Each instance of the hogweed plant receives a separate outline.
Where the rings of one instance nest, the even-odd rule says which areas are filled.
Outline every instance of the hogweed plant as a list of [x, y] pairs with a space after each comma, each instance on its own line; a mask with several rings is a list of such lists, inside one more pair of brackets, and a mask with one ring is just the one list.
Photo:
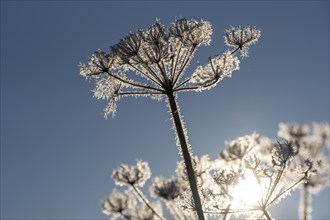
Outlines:
[[[212, 28], [210, 23], [206, 21], [196, 21], [183, 18], [176, 20], [166, 29], [159, 20], [145, 30], [140, 30], [130, 33], [112, 47], [109, 53], [99, 50], [94, 53], [86, 64], [80, 64], [80, 74], [89, 79], [95, 80], [96, 86], [94, 90], [94, 96], [99, 99], [106, 99], [108, 103], [104, 110], [105, 116], [116, 113], [116, 103], [120, 98], [130, 96], [147, 96], [158, 99], [165, 98], [170, 109], [176, 133], [177, 144], [180, 148], [180, 152], [183, 157], [191, 190], [199, 219], [204, 219], [200, 198], [193, 166], [191, 160], [191, 151], [188, 143], [187, 132], [182, 121], [177, 102], [177, 93], [183, 91], [200, 91], [214, 87], [225, 77], [230, 77], [232, 72], [239, 69], [239, 59], [233, 55], [238, 50], [245, 51], [241, 54], [246, 57], [248, 46], [256, 42], [260, 35], [260, 31], [252, 27], [229, 28], [225, 35], [225, 41], [228, 46], [236, 48], [232, 51], [228, 50], [221, 54], [209, 59], [208, 63], [204, 66], [198, 66], [194, 73], [184, 78], [184, 74], [198, 47], [202, 45], [209, 45], [211, 40]], [[141, 77], [140, 82], [131, 76], [132, 72]]]
[[[298, 160], [293, 159], [298, 153], [301, 148], [297, 143], [290, 140], [275, 144], [267, 138], [261, 138], [255, 134], [241, 138], [230, 143], [226, 149], [216, 161], [211, 161], [210, 156], [193, 157], [189, 143], [187, 132], [182, 119], [177, 99], [178, 93], [182, 91], [201, 91], [209, 89], [215, 86], [226, 77], [231, 77], [232, 72], [239, 69], [239, 58], [234, 55], [239, 52], [242, 57], [247, 57], [249, 46], [257, 42], [260, 36], [260, 31], [254, 27], [231, 27], [225, 31], [224, 39], [227, 46], [233, 48], [231, 52], [229, 48], [221, 54], [210, 58], [205, 66], [198, 65], [192, 74], [184, 74], [198, 47], [204, 45], [209, 45], [211, 41], [212, 28], [210, 23], [206, 21], [198, 21], [183, 18], [175, 20], [167, 29], [158, 20], [147, 29], [131, 32], [122, 39], [107, 52], [100, 50], [95, 51], [86, 64], [80, 64], [80, 74], [88, 79], [95, 81], [94, 97], [106, 100], [107, 104], [103, 111], [106, 118], [110, 113], [114, 117], [116, 113], [117, 101], [124, 97], [137, 97], [144, 96], [159, 100], [165, 99], [170, 111], [176, 138], [176, 143], [183, 160], [178, 163], [177, 176], [169, 179], [162, 177], [154, 178], [150, 187], [150, 193], [152, 197], [161, 198], [155, 203], [151, 203], [141, 189], [151, 174], [150, 169], [147, 162], [137, 161], [136, 166], [120, 165], [113, 173], [112, 177], [117, 185], [129, 187], [125, 192], [114, 190], [110, 196], [102, 202], [103, 212], [115, 218], [120, 217], [127, 219], [164, 219], [161, 202], [165, 203], [170, 212], [175, 219], [191, 219], [197, 217], [201, 220], [210, 215], [219, 215], [227, 219], [233, 213], [237, 215], [246, 214], [257, 216], [261, 214], [270, 219], [268, 207], [286, 195], [302, 182], [306, 184], [316, 171], [314, 163], [310, 160], [303, 160], [305, 154]], [[242, 187], [247, 184], [252, 185], [259, 196], [254, 201], [248, 201], [243, 197], [238, 198]], [[298, 173], [291, 169], [293, 162], [296, 167], [301, 167]], [[263, 148], [257, 147], [262, 143], [266, 143]], [[322, 162], [317, 162], [320, 168]]]
[[[306, 142], [320, 142], [324, 144], [317, 151], [323, 153], [316, 155], [310, 154], [306, 155], [306, 151], [289, 140], [275, 141], [255, 133], [241, 137], [227, 143], [224, 149], [214, 161], [207, 155], [192, 158], [200, 193], [204, 216], [212, 218], [217, 217], [223, 219], [272, 219], [269, 207], [278, 203], [296, 189], [301, 190], [303, 194], [299, 209], [301, 219], [308, 219], [310, 214], [304, 217], [304, 210], [311, 211], [310, 200], [305, 201], [306, 190], [309, 194], [318, 192], [329, 185], [329, 128], [329, 124], [319, 124], [313, 123], [314, 132], [304, 138]], [[144, 194], [142, 188], [146, 180], [151, 177], [150, 169], [146, 162], [138, 161], [136, 166], [122, 165], [113, 171], [113, 179], [117, 185], [125, 185], [130, 189], [119, 193], [116, 188], [110, 196], [102, 201], [102, 207], [104, 213], [115, 218], [120, 217], [127, 219], [165, 219], [160, 203], [164, 203], [172, 216], [170, 219], [194, 219], [194, 214], [196, 207], [190, 192], [185, 167], [183, 161], [179, 161], [176, 172], [177, 176], [169, 178], [159, 177], [154, 177], [149, 187], [150, 197], [156, 198], [159, 203], [150, 203]], [[292, 135], [299, 126], [280, 123], [279, 135]], [[137, 190], [133, 187], [142, 189]]]
[[329, 165], [330, 161], [329, 154], [329, 150], [330, 134], [329, 124], [321, 123], [313, 123], [312, 126], [306, 125], [300, 126], [296, 124], [281, 123], [279, 126], [278, 136], [286, 139], [297, 146], [300, 152], [295, 158], [293, 164], [292, 162], [291, 170], [294, 170], [295, 166], [303, 161], [303, 159], [307, 157], [314, 161], [318, 166], [318, 170], [317, 174], [312, 176], [308, 181], [304, 182], [299, 188], [301, 196], [300, 200], [299, 215], [300, 219], [305, 219], [303, 220], [311, 219], [311, 215], [312, 209], [311, 204], [312, 198], [311, 196], [316, 194], [322, 190], [325, 186], [329, 186], [329, 174], [330, 170]]

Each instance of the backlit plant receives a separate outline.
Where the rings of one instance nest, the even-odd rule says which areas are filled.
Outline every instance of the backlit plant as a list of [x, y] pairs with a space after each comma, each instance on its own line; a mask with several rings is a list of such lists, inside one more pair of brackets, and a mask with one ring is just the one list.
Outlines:
[[[197, 218], [201, 220], [210, 215], [219, 215], [225, 218], [229, 218], [231, 214], [247, 214], [254, 217], [264, 215], [267, 219], [271, 218], [267, 208], [278, 201], [301, 183], [308, 183], [315, 175], [316, 171], [322, 169], [322, 177], [328, 175], [328, 169], [321, 166], [321, 162], [315, 162], [307, 158], [303, 150], [309, 146], [304, 142], [291, 138], [284, 137], [286, 141], [275, 143], [266, 138], [261, 138], [255, 133], [229, 143], [218, 159], [213, 161], [206, 155], [199, 158], [192, 155], [185, 126], [181, 116], [177, 101], [178, 93], [182, 91], [195, 91], [199, 92], [214, 87], [226, 77], [231, 77], [233, 71], [239, 70], [239, 58], [234, 55], [239, 51], [242, 57], [247, 57], [249, 46], [257, 42], [260, 36], [260, 31], [254, 27], [231, 27], [225, 31], [224, 39], [227, 46], [233, 48], [230, 52], [229, 48], [221, 54], [210, 58], [206, 66], [198, 65], [192, 74], [185, 73], [198, 47], [204, 45], [209, 45], [211, 41], [212, 29], [211, 24], [206, 21], [198, 21], [181, 18], [176, 20], [167, 28], [158, 20], [147, 29], [131, 32], [123, 38], [107, 52], [99, 50], [93, 53], [86, 64], [80, 64], [80, 74], [85, 77], [95, 82], [94, 97], [108, 101], [104, 111], [104, 116], [111, 114], [115, 117], [118, 101], [124, 97], [134, 97], [145, 96], [160, 100], [165, 100], [170, 110], [176, 137], [176, 142], [183, 160], [178, 163], [177, 176], [167, 179], [163, 177], [154, 178], [150, 187], [151, 197], [161, 198], [155, 203], [151, 203], [140, 189], [151, 175], [150, 169], [147, 162], [138, 161], [136, 166], [122, 165], [115, 170], [112, 177], [117, 185], [129, 187], [127, 191], [121, 192], [116, 190], [106, 199], [102, 203], [103, 212], [113, 217], [122, 217], [128, 219], [164, 219], [161, 202], [165, 203], [170, 212], [175, 219], [186, 219]], [[254, 201], [246, 201], [245, 197], [237, 198], [243, 184], [256, 186], [256, 192], [259, 196]], [[301, 169], [293, 170], [293, 164]], [[313, 182], [319, 183], [319, 177]], [[323, 130], [319, 126], [317, 131]]]

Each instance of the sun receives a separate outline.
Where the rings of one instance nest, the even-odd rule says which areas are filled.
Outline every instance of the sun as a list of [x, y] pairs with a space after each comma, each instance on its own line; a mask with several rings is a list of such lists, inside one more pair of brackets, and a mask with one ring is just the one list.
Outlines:
[[262, 193], [260, 185], [257, 180], [252, 171], [248, 172], [247, 171], [236, 186], [230, 187], [229, 192], [233, 199], [232, 202], [232, 206], [236, 206], [239, 207], [243, 205], [244, 206], [252, 206], [256, 205], [261, 201], [262, 197]]

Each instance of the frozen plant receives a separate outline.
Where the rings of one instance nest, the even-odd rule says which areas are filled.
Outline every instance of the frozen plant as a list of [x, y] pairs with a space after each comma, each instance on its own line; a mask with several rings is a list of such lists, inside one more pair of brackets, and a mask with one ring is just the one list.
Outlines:
[[[162, 209], [160, 204], [158, 203], [151, 204], [140, 189], [151, 176], [151, 172], [148, 163], [143, 161], [138, 160], [136, 166], [130, 166], [126, 164], [121, 164], [117, 169], [113, 171], [112, 178], [118, 186], [128, 186], [129, 191], [122, 193], [115, 190], [108, 198], [102, 201], [102, 205], [103, 211], [106, 215], [111, 215], [114, 217], [121, 216], [127, 219], [152, 219], [156, 218], [159, 219], [163, 219], [162, 214]], [[135, 208], [137, 203], [135, 199], [136, 197], [140, 202], [139, 208]], [[135, 197], [131, 195], [134, 193]]]
[[104, 111], [105, 118], [109, 114], [116, 115], [117, 101], [124, 97], [133, 96], [147, 96], [158, 100], [165, 99], [170, 110], [176, 134], [177, 144], [184, 161], [186, 171], [198, 218], [203, 220], [204, 216], [197, 183], [191, 158], [191, 150], [188, 141], [187, 131], [184, 126], [177, 102], [177, 93], [183, 91], [200, 91], [212, 88], [226, 77], [230, 77], [232, 72], [239, 69], [239, 60], [235, 55], [236, 51], [241, 50], [243, 55], [246, 56], [248, 47], [259, 39], [260, 31], [254, 27], [245, 27], [231, 28], [225, 31], [225, 41], [228, 46], [235, 47], [233, 51], [227, 50], [221, 54], [209, 59], [208, 63], [204, 66], [198, 65], [195, 71], [189, 75], [185, 75], [185, 71], [199, 46], [208, 45], [211, 41], [212, 28], [210, 22], [192, 20], [181, 18], [176, 20], [167, 28], [158, 20], [148, 28], [131, 32], [123, 38], [107, 52], [100, 50], [95, 51], [85, 65], [80, 63], [80, 75], [95, 81], [94, 97], [108, 101]]
[[314, 162], [317, 170], [316, 174], [312, 176], [299, 187], [301, 196], [300, 197], [299, 217], [304, 220], [311, 219], [312, 207], [311, 208], [312, 196], [320, 192], [325, 187], [329, 186], [329, 178], [330, 170], [329, 165], [330, 161], [329, 154], [329, 143], [330, 133], [329, 124], [323, 123], [313, 123], [312, 126], [308, 125], [300, 125], [292, 123], [280, 123], [279, 126], [278, 136], [285, 139], [298, 146], [298, 150], [293, 162], [291, 165], [291, 170], [295, 169], [296, 165], [300, 163], [307, 157]]
[[[325, 157], [321, 158], [313, 156], [313, 153], [307, 153], [301, 149], [302, 145], [295, 145], [293, 141], [286, 141], [277, 142], [253, 132], [251, 135], [245, 135], [227, 143], [217, 159], [213, 160], [207, 155], [191, 158], [195, 170], [203, 211], [205, 217], [221, 217], [221, 219], [235, 219], [240, 218], [257, 219], [264, 218], [268, 220], [272, 219], [269, 207], [276, 204], [296, 189], [307, 189], [308, 196], [327, 186], [329, 177], [329, 165]], [[110, 196], [102, 201], [102, 208], [104, 213], [115, 218], [120, 217], [127, 219], [165, 219], [162, 209], [162, 204], [166, 205], [171, 215], [170, 219], [185, 220], [194, 219], [194, 214], [196, 207], [190, 192], [187, 176], [183, 161], [178, 162], [176, 177], [167, 178], [161, 177], [153, 177], [152, 182], [148, 187], [150, 194], [157, 202], [150, 203], [142, 188], [151, 175], [150, 169], [147, 162], [137, 161], [137, 166], [131, 166], [123, 164], [113, 171], [112, 177], [116, 184], [127, 188], [125, 192], [114, 191]], [[317, 141], [328, 144], [328, 124], [314, 124], [311, 135], [304, 137], [306, 143]], [[279, 134], [283, 128], [282, 123]], [[284, 129], [288, 131], [293, 129]], [[295, 128], [292, 130], [299, 131]]]
[[[255, 133], [250, 136], [245, 136], [233, 141], [229, 142], [217, 161], [217, 163], [221, 163], [221, 168], [217, 168], [213, 175], [214, 185], [208, 189], [207, 203], [205, 213], [212, 215], [222, 215], [223, 219], [228, 219], [233, 214], [236, 216], [247, 215], [249, 219], [256, 219], [262, 215], [267, 219], [270, 220], [271, 216], [268, 210], [270, 206], [277, 203], [286, 196], [300, 184], [308, 180], [315, 171], [313, 164], [310, 160], [306, 159], [295, 173], [289, 172], [289, 166], [296, 154], [297, 148], [288, 142], [282, 142], [274, 143], [268, 142], [271, 146], [265, 146], [262, 140], [265, 139]], [[270, 149], [271, 160], [263, 160], [259, 150], [265, 148]]]

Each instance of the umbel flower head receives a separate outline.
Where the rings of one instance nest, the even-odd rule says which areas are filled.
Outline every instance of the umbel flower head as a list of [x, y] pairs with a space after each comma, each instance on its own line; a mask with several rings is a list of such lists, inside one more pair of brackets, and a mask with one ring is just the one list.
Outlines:
[[228, 162], [238, 160], [242, 160], [250, 154], [253, 149], [257, 146], [258, 146], [259, 140], [259, 135], [255, 133], [251, 134], [253, 135], [247, 135], [234, 140], [227, 143], [226, 146], [225, 150], [220, 153], [220, 157], [226, 161]]
[[[93, 90], [95, 98], [107, 100], [109, 102], [104, 110], [105, 118], [110, 112], [114, 116], [116, 112], [116, 103], [121, 97], [134, 96], [148, 96], [160, 100], [162, 97], [182, 91], [200, 91], [205, 89], [209, 89], [216, 85], [223, 79], [231, 76], [232, 72], [239, 69], [239, 59], [233, 55], [239, 49], [247, 51], [249, 45], [256, 42], [260, 35], [260, 31], [255, 28], [233, 28], [226, 34], [225, 41], [228, 46], [233, 47], [237, 47], [233, 52], [227, 51], [210, 59], [204, 67], [199, 65], [193, 74], [183, 77], [187, 68], [195, 53], [197, 48], [202, 45], [209, 45], [211, 41], [212, 29], [210, 22], [201, 20], [202, 21], [190, 20], [185, 18], [181, 18], [176, 20], [167, 28], [158, 20], [148, 28], [131, 32], [124, 37], [116, 44], [112, 46], [109, 52], [98, 50], [93, 54], [86, 64], [80, 63], [80, 74], [88, 79], [94, 80], [97, 87]], [[139, 77], [133, 76], [133, 73]]]
[[260, 37], [261, 32], [255, 27], [251, 27], [247, 26], [245, 27], [241, 27], [235, 28], [237, 27], [232, 27], [229, 29], [225, 31], [225, 37], [224, 35], [225, 42], [227, 46], [234, 47], [240, 49], [241, 53], [241, 56], [246, 57], [248, 56], [248, 52], [249, 46], [257, 42]]
[[[206, 191], [207, 197], [206, 203], [207, 208], [205, 212], [214, 215], [223, 215], [228, 217], [229, 214], [236, 214], [237, 216], [242, 214], [249, 215], [249, 219], [257, 219], [261, 215], [265, 215], [269, 220], [270, 218], [267, 208], [272, 205], [278, 202], [287, 195], [300, 184], [307, 180], [315, 172], [313, 163], [309, 160], [305, 160], [305, 163], [300, 166], [299, 172], [293, 173], [289, 171], [288, 167], [295, 155], [295, 149], [289, 142], [279, 142], [273, 145], [273, 149], [272, 153], [273, 161], [270, 163], [261, 160], [258, 150], [254, 151], [250, 151], [246, 153], [244, 159], [233, 160], [225, 167], [217, 171], [213, 174], [214, 184]], [[256, 139], [252, 135], [251, 140]], [[249, 139], [247, 135], [244, 139]], [[229, 149], [233, 146], [229, 144]], [[241, 145], [246, 147], [246, 144]], [[256, 148], [261, 147], [256, 145]]]
[[176, 178], [166, 179], [162, 177], [155, 177], [150, 188], [150, 192], [152, 195], [160, 197], [166, 200], [173, 200], [177, 198], [182, 192], [186, 190], [187, 187], [185, 183]]
[[133, 186], [135, 185], [140, 186], [142, 187], [147, 179], [149, 179], [151, 175], [151, 172], [147, 162], [142, 161], [138, 160], [136, 166], [130, 166], [125, 164], [121, 164], [117, 169], [113, 171], [112, 176], [116, 184], [121, 186], [124, 185], [129, 185]]
[[123, 215], [126, 216], [130, 216], [131, 214], [131, 210], [135, 207], [136, 203], [136, 201], [133, 194], [126, 191], [125, 192], [121, 192], [115, 189], [108, 198], [104, 199], [101, 203], [102, 208], [102, 212], [107, 215], [112, 215], [115, 217]]

